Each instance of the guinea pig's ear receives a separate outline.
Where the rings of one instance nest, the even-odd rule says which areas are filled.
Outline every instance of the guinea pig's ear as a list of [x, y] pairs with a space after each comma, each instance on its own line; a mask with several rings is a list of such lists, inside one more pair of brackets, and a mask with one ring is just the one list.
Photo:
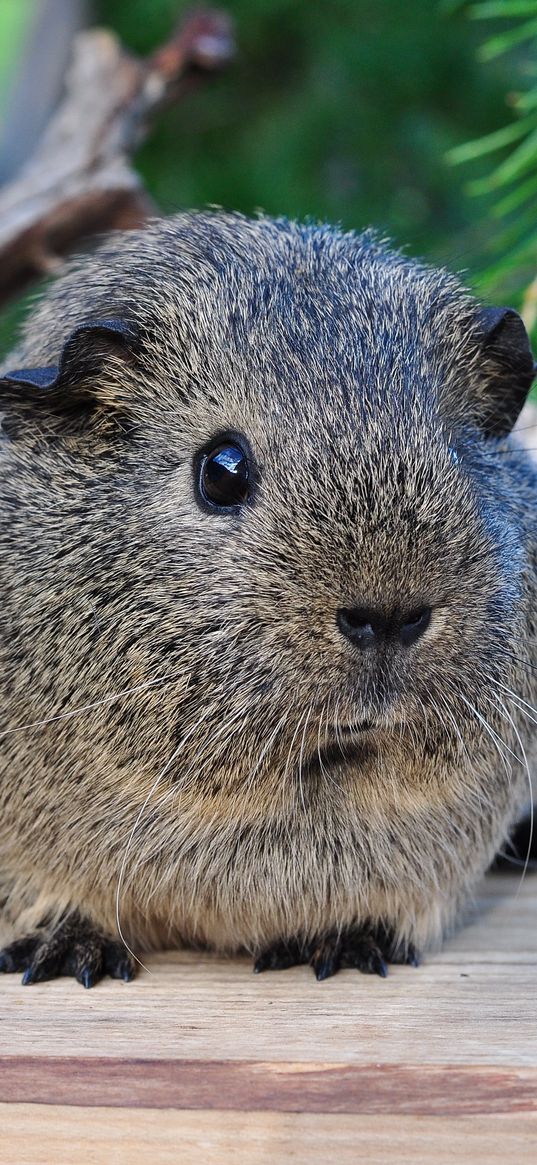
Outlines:
[[521, 317], [511, 308], [484, 308], [479, 313], [478, 322], [483, 360], [484, 385], [480, 397], [480, 410], [482, 422], [487, 435], [497, 437], [504, 436], [511, 431], [524, 404], [537, 370], [533, 357], [527, 332]]
[[138, 334], [137, 329], [129, 323], [114, 318], [81, 323], [76, 327], [64, 343], [57, 365], [16, 369], [4, 373], [0, 379], [0, 396], [60, 408], [71, 409], [94, 402], [113, 409], [122, 409], [125, 404], [117, 378], [99, 376], [106, 362], [111, 359], [122, 361], [132, 359]]

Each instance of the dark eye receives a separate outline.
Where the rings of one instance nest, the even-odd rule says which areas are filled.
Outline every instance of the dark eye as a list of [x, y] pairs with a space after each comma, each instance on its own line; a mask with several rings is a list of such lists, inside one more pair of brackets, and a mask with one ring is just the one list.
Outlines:
[[239, 506], [248, 500], [249, 492], [249, 469], [248, 460], [244, 451], [241, 447], [229, 441], [218, 445], [204, 455], [201, 464], [199, 482], [200, 493], [204, 501], [219, 508], [230, 508]]

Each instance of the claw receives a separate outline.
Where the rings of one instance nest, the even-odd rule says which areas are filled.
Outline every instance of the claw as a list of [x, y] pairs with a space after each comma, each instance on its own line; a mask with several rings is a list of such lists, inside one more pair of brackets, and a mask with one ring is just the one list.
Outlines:
[[328, 978], [332, 977], [340, 967], [335, 964], [334, 960], [326, 960], [321, 962], [313, 964], [313, 968], [317, 981], [321, 982]]
[[318, 945], [311, 957], [311, 965], [318, 981], [322, 981], [336, 974], [340, 968], [342, 951], [340, 938], [332, 935], [326, 938], [322, 943]]
[[421, 959], [418, 951], [414, 948], [413, 944], [409, 944], [407, 952], [407, 956], [406, 960], [407, 964], [412, 966], [416, 968], [420, 966], [421, 962]]
[[376, 927], [367, 922], [363, 927], [353, 927], [346, 931], [328, 932], [316, 941], [308, 944], [296, 939], [282, 940], [260, 952], [254, 963], [254, 972], [259, 973], [268, 969], [284, 969], [292, 965], [307, 962], [311, 965], [318, 981], [322, 981], [333, 976], [342, 968], [352, 968], [367, 974], [375, 974], [383, 978], [388, 977], [388, 962], [403, 962], [415, 966], [419, 966], [419, 955], [410, 943], [402, 956], [392, 932], [384, 926]]
[[103, 953], [104, 973], [115, 979], [120, 979], [126, 982], [131, 981], [135, 976], [135, 967], [131, 956], [122, 942], [111, 941], [106, 943]]
[[287, 969], [294, 965], [309, 961], [300, 942], [297, 939], [278, 943], [262, 952], [257, 958], [254, 964], [254, 972], [259, 973], [269, 970], [282, 970]]
[[21, 940], [17, 940], [0, 952], [0, 972], [7, 973], [12, 973], [18, 971], [24, 971], [31, 963], [34, 954], [38, 947], [40, 939], [36, 936], [30, 938]]
[[77, 976], [77, 981], [81, 983], [84, 988], [88, 989], [94, 986], [95, 981], [96, 981], [94, 976], [88, 968], [84, 968]]
[[89, 989], [106, 973], [129, 982], [135, 975], [134, 965], [123, 944], [106, 939], [98, 930], [77, 915], [71, 915], [52, 931], [36, 934], [13, 943], [0, 952], [0, 972], [23, 971], [22, 982], [25, 986], [64, 975], [73, 976], [84, 988]]

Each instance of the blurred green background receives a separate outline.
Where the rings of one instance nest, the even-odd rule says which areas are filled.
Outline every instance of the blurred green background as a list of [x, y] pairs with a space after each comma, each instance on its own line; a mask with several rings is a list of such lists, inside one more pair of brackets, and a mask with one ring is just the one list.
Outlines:
[[[230, 0], [222, 6], [234, 17], [238, 49], [234, 63], [219, 76], [207, 81], [162, 116], [136, 159], [149, 190], [164, 212], [214, 203], [251, 213], [260, 208], [270, 213], [319, 217], [358, 229], [373, 224], [410, 252], [461, 270], [476, 284], [490, 257], [498, 227], [489, 211], [492, 196], [471, 197], [467, 191], [468, 167], [449, 165], [445, 154], [459, 144], [502, 127], [510, 119], [506, 100], [519, 82], [513, 54], [484, 63], [476, 55], [484, 37], [483, 26], [469, 18], [466, 4], [450, 0]], [[185, 5], [179, 0], [98, 0], [85, 6], [84, 20], [113, 27], [131, 49], [144, 55], [167, 39]], [[5, 103], [24, 49], [23, 27], [39, 0], [0, 0], [0, 95]], [[490, 172], [489, 158], [472, 163], [471, 177]], [[9, 336], [16, 311], [4, 313], [4, 340]]]
[[[374, 224], [414, 252], [469, 265], [476, 272], [483, 262], [489, 235], [482, 205], [470, 199], [465, 190], [466, 174], [445, 162], [448, 148], [502, 125], [506, 118], [505, 95], [511, 84], [512, 62], [498, 61], [485, 68], [475, 57], [484, 32], [469, 21], [463, 7], [454, 10], [433, 0], [231, 0], [225, 7], [234, 16], [239, 51], [234, 65], [164, 117], [137, 160], [157, 200], [166, 211], [213, 202], [250, 213], [260, 207], [270, 213], [318, 217], [356, 228]], [[178, 9], [177, 0], [108, 0], [97, 6], [98, 18], [112, 25], [132, 48], [146, 53], [168, 34]]]

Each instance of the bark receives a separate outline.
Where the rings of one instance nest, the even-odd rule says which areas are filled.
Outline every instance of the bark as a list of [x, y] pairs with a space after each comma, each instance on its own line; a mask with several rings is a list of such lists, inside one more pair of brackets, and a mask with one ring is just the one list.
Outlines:
[[53, 116], [33, 156], [14, 181], [0, 190], [0, 305], [40, 275], [56, 271], [62, 264], [62, 257], [86, 236], [116, 228], [127, 229], [140, 225], [149, 214], [157, 212], [132, 164], [131, 155], [148, 134], [152, 120], [162, 107], [177, 100], [204, 75], [224, 67], [233, 55], [234, 47], [230, 21], [225, 13], [208, 9], [187, 15], [172, 39], [144, 61], [129, 54], [110, 31], [100, 29], [84, 32], [75, 38], [64, 98]]

